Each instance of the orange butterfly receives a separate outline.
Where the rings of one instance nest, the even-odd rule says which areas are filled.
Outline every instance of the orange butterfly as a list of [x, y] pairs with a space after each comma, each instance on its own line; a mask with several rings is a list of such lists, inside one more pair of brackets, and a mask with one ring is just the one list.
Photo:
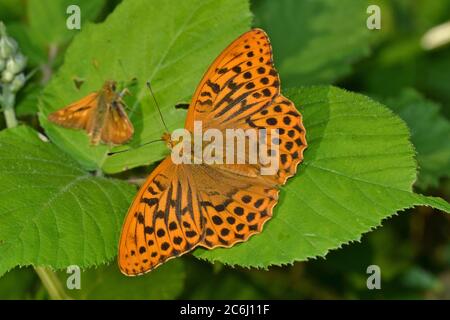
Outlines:
[[[175, 164], [169, 156], [152, 172], [140, 189], [129, 209], [123, 225], [119, 247], [118, 262], [121, 272], [130, 276], [146, 273], [172, 258], [182, 255], [199, 246], [211, 249], [217, 247], [230, 247], [239, 242], [246, 241], [251, 235], [261, 232], [265, 222], [271, 218], [274, 207], [278, 200], [279, 186], [285, 184], [287, 179], [295, 174], [297, 165], [303, 160], [303, 152], [307, 145], [301, 116], [291, 101], [281, 95], [279, 77], [272, 61], [272, 51], [268, 37], [263, 30], [254, 29], [239, 37], [220, 54], [209, 68], [198, 86], [189, 106], [185, 128], [192, 132], [195, 121], [202, 121], [204, 129], [215, 128], [223, 132], [227, 129], [246, 128], [275, 128], [279, 130], [279, 168], [275, 175], [260, 175], [259, 170], [262, 165], [238, 164]], [[166, 133], [163, 138], [170, 147], [174, 144]]]
[[122, 144], [131, 139], [134, 129], [124, 109], [124, 103], [122, 99], [127, 90], [116, 93], [116, 81], [106, 81], [100, 91], [92, 93], [62, 109], [50, 114], [48, 120], [61, 126], [69, 128], [83, 129], [89, 134], [91, 145], [98, 145], [101, 140], [103, 143]]

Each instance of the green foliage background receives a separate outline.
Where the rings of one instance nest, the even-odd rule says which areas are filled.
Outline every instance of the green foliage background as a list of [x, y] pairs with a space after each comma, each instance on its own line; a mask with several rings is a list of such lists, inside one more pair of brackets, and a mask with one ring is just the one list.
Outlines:
[[[62, 286], [63, 296], [79, 299], [132, 299], [375, 298], [450, 298], [450, 224], [449, 217], [450, 179], [450, 46], [427, 51], [420, 46], [420, 39], [427, 30], [450, 19], [450, 1], [282, 0], [186, 0], [182, 1], [130, 0], [117, 1], [5, 0], [0, 3], [0, 17], [28, 59], [28, 71], [38, 70], [17, 96], [16, 112], [21, 124], [16, 128], [8, 128], [0, 121], [0, 299], [55, 299], [38, 276], [43, 270]], [[130, 279], [120, 274], [114, 260], [122, 221], [136, 188], [130, 181], [145, 177], [168, 152], [162, 143], [135, 149], [143, 142], [159, 138], [163, 127], [145, 87], [145, 81], [150, 80], [169, 128], [174, 129], [184, 125], [185, 111], [173, 108], [176, 103], [188, 102], [205, 69], [228, 43], [252, 26], [265, 28], [273, 43], [275, 64], [280, 73], [283, 92], [293, 100], [303, 115], [309, 144], [298, 173], [283, 189], [273, 218], [262, 233], [230, 249], [195, 250], [193, 254], [173, 260], [147, 275]], [[135, 76], [138, 82], [127, 101], [136, 133], [129, 145], [114, 148], [131, 150], [109, 157], [107, 146], [90, 147], [85, 133], [56, 127], [45, 120], [47, 114], [98, 88], [105, 79], [114, 79], [124, 85]], [[77, 3], [82, 11], [82, 31], [66, 29], [66, 6]], [[82, 268], [82, 290], [64, 290], [68, 275], [64, 268], [76, 264]], [[368, 30], [366, 26], [368, 4], [379, 4], [382, 10], [382, 30]], [[372, 264], [380, 265], [382, 273], [382, 290], [368, 290], [366, 268]], [[83, 79], [81, 90], [74, 87], [73, 78]]]

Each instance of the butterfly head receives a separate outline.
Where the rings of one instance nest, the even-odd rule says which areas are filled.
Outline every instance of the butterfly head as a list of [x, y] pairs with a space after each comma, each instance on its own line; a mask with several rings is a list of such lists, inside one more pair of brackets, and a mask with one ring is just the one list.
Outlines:
[[104, 84], [102, 90], [105, 92], [110, 93], [114, 93], [116, 90], [116, 81], [110, 80], [106, 80]]
[[170, 133], [166, 132], [162, 135], [161, 139], [163, 140], [170, 150], [172, 150], [172, 149], [176, 143], [172, 140]]

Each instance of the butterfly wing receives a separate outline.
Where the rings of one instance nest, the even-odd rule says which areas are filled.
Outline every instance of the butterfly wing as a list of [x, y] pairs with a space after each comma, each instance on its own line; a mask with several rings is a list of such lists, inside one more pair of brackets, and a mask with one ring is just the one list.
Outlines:
[[122, 230], [119, 248], [119, 255], [118, 260], [120, 269], [124, 274], [132, 276], [142, 274], [151, 270], [168, 260], [192, 250], [201, 240], [204, 221], [201, 217], [200, 210], [200, 205], [196, 191], [191, 179], [184, 170], [183, 166], [173, 164], [170, 157], [167, 157], [151, 174], [143, 185], [129, 208]]
[[[192, 99], [187, 116], [185, 127], [192, 132], [194, 121], [202, 121], [203, 129], [216, 128], [224, 132], [229, 128], [279, 129], [280, 152], [279, 156], [280, 168], [276, 176], [263, 178], [273, 180], [279, 184], [284, 184], [289, 177], [295, 174], [297, 165], [303, 160], [303, 152], [307, 145], [301, 116], [291, 101], [280, 94], [280, 81], [279, 76], [273, 65], [272, 51], [269, 39], [265, 32], [260, 29], [253, 29], [237, 39], [224, 50], [216, 59], [205, 74], [198, 87]], [[224, 169], [241, 172], [246, 170], [249, 175], [255, 176], [260, 170], [261, 165], [237, 165], [223, 165]]]
[[[140, 189], [129, 209], [122, 229], [119, 247], [118, 261], [121, 272], [130, 276], [138, 275], [151, 271], [166, 261], [189, 252], [199, 245], [210, 248], [218, 246], [230, 246], [239, 241], [244, 241], [251, 235], [260, 231], [263, 225], [271, 216], [271, 211], [278, 198], [278, 190], [268, 185], [256, 185], [251, 178], [237, 179], [232, 174], [218, 170], [211, 171], [206, 165], [200, 165], [191, 170], [185, 165], [174, 165], [170, 157], [167, 157], [151, 174]], [[216, 181], [220, 181], [226, 193], [218, 193]]]
[[196, 183], [201, 212], [204, 221], [204, 235], [199, 245], [207, 248], [224, 247], [230, 247], [239, 242], [246, 241], [251, 235], [261, 232], [265, 222], [271, 218], [273, 208], [278, 200], [278, 190], [274, 185], [246, 176], [240, 176], [235, 173], [206, 165], [198, 165], [191, 168], [194, 179]]
[[52, 113], [48, 116], [48, 120], [61, 126], [69, 128], [84, 129], [88, 131], [92, 124], [93, 115], [98, 104], [98, 93], [92, 93], [88, 95], [64, 108]]
[[104, 125], [102, 129], [101, 136], [101, 140], [106, 143], [122, 144], [130, 140], [134, 132], [134, 128], [125, 111], [123, 103], [119, 100], [113, 100], [108, 107], [108, 112], [104, 121]]
[[279, 79], [278, 74], [273, 67], [271, 46], [267, 35], [261, 29], [254, 29], [241, 36], [232, 43], [217, 57], [203, 77], [192, 99], [188, 113], [185, 126], [188, 130], [192, 130], [193, 122], [202, 120], [205, 125], [213, 128], [222, 127], [236, 128], [235, 121], [263, 107], [279, 94]]

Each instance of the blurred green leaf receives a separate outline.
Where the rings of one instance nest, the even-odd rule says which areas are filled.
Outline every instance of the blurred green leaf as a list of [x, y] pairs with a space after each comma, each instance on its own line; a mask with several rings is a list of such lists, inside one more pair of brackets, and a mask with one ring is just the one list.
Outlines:
[[222, 300], [226, 299], [247, 300], [261, 299], [264, 297], [253, 284], [246, 279], [245, 278], [243, 273], [235, 272], [223, 272], [216, 275], [208, 275], [208, 281], [200, 281], [198, 285], [190, 292], [188, 298], [196, 300]]
[[[114, 173], [130, 168], [151, 163], [161, 159], [168, 152], [164, 143], [154, 144], [110, 157], [106, 157], [108, 146], [91, 147], [84, 132], [61, 128], [46, 121], [45, 115], [70, 103], [93, 91], [99, 90], [106, 78], [125, 82], [136, 76], [139, 83], [138, 92], [129, 103], [131, 119], [135, 127], [135, 136], [131, 143], [132, 146], [160, 138], [164, 130], [159, 118], [153, 101], [145, 85], [146, 80], [151, 81], [154, 92], [170, 129], [182, 127], [186, 112], [174, 108], [175, 104], [181, 101], [188, 101], [201, 77], [215, 57], [237, 36], [248, 29], [250, 22], [250, 14], [247, 1], [235, 0], [204, 1], [200, 0], [178, 1], [137, 0], [139, 1], [123, 1], [103, 24], [87, 26], [67, 51], [64, 65], [56, 77], [46, 89], [40, 108], [42, 112], [40, 120], [47, 133], [56, 144], [69, 153], [87, 169], [102, 168], [105, 172]], [[80, 91], [73, 86], [72, 79], [75, 75], [86, 80]], [[123, 34], [123, 21], [134, 21], [127, 28], [125, 38]], [[98, 61], [99, 69], [94, 68], [92, 60]]]
[[372, 245], [374, 255], [373, 256], [372, 264], [378, 265], [381, 269], [383, 282], [395, 280], [395, 278], [405, 272], [413, 264], [414, 258], [414, 253], [410, 241], [402, 241], [403, 239], [397, 230], [391, 225], [389, 225], [375, 231], [368, 238], [368, 242]]
[[420, 65], [417, 77], [418, 87], [428, 95], [437, 101], [441, 101], [443, 106], [442, 111], [447, 118], [450, 119], [450, 46], [447, 46], [447, 48], [443, 48], [426, 56]]
[[398, 97], [387, 100], [387, 105], [401, 117], [409, 126], [411, 133], [411, 139], [417, 151], [417, 158], [419, 166], [419, 173], [416, 185], [423, 189], [425, 189], [431, 186], [437, 187], [441, 177], [450, 176], [450, 122], [440, 114], [440, 106], [426, 99], [418, 93], [412, 89], [401, 92]]
[[413, 267], [406, 272], [402, 278], [402, 284], [411, 289], [430, 290], [438, 289], [439, 285], [438, 281], [434, 275], [428, 271], [418, 267]]
[[17, 22], [8, 26], [10, 32], [18, 41], [25, 55], [28, 56], [30, 64], [35, 66], [43, 64], [47, 64], [49, 59], [54, 60], [56, 56], [80, 30], [70, 30], [67, 28], [66, 21], [69, 16], [67, 12], [67, 7], [74, 4], [80, 7], [81, 17], [81, 29], [82, 31], [87, 22], [95, 20], [99, 15], [106, 2], [105, 0], [78, 0], [75, 2], [71, 0], [28, 0], [26, 3], [26, 24]]
[[19, 92], [17, 98], [16, 96], [17, 101], [15, 106], [16, 114], [18, 117], [31, 115], [35, 115], [38, 110], [38, 100], [42, 90], [42, 87], [34, 82], [30, 82], [21, 90]]
[[366, 11], [370, 1], [340, 0], [342, 1], [328, 0], [302, 1], [293, 0], [262, 0], [254, 2], [255, 25], [266, 29], [271, 37], [275, 60], [284, 86], [299, 86], [305, 84], [325, 84], [330, 83], [349, 73], [352, 63], [361, 58], [368, 55], [371, 39], [371, 34], [375, 35], [377, 31], [370, 31], [366, 26], [366, 20], [369, 16]]
[[[446, 46], [430, 51], [425, 50], [421, 45], [421, 39], [426, 32], [433, 27], [450, 20], [450, 0], [438, 0], [434, 1], [422, 0], [413, 1], [405, 0], [390, 1], [382, 0], [382, 12], [383, 16], [382, 31], [383, 40], [374, 51], [374, 55], [369, 59], [358, 65], [357, 73], [350, 80], [351, 84], [359, 90], [382, 96], [397, 96], [399, 91], [406, 87], [415, 87], [428, 96], [442, 103], [444, 114], [450, 117], [450, 75], [448, 71], [450, 67], [450, 47]], [[388, 13], [389, 23], [386, 27], [386, 13]]]
[[28, 67], [36, 67], [40, 65], [44, 65], [48, 63], [48, 55], [47, 48], [42, 48], [34, 41], [27, 25], [23, 23], [12, 23], [7, 25], [7, 29], [9, 34], [16, 39], [19, 45], [21, 51], [27, 58], [27, 63]]
[[9, 23], [13, 21], [18, 20], [24, 15], [25, 9], [25, 8], [20, 1], [19, 3], [17, 0], [2, 0], [0, 3], [0, 20], [6, 23]]
[[186, 281], [186, 283], [181, 299], [192, 299], [196, 300], [207, 299], [260, 299], [264, 298], [265, 289], [261, 290], [264, 285], [260, 286], [255, 284], [246, 270], [224, 268], [222, 264], [218, 263], [211, 265], [195, 259], [186, 259], [185, 263], [186, 267], [186, 272], [189, 276]]
[[93, 176], [80, 168], [76, 162], [50, 143], [42, 141], [34, 130], [23, 126], [17, 128], [3, 130], [0, 134], [0, 147], [2, 151], [0, 155], [0, 257], [0, 275], [18, 265], [50, 266], [54, 268], [62, 268], [68, 265], [90, 266], [100, 264], [112, 258], [116, 254], [120, 226], [135, 188], [121, 181]]
[[39, 281], [34, 271], [30, 268], [15, 268], [7, 273], [2, 277], [0, 279], [0, 300], [7, 300], [30, 299], [35, 298], [33, 294], [33, 286]]
[[411, 188], [416, 176], [416, 165], [413, 148], [409, 140], [408, 130], [404, 123], [387, 108], [363, 96], [332, 87], [314, 87], [289, 91], [288, 95], [302, 112], [309, 146], [305, 153], [305, 159], [298, 172], [281, 191], [279, 204], [275, 207], [274, 216], [267, 224], [263, 232], [247, 241], [228, 249], [223, 248], [212, 250], [197, 249], [194, 254], [200, 258], [232, 265], [251, 267], [264, 267], [284, 264], [324, 255], [331, 249], [339, 248], [345, 243], [360, 239], [361, 235], [380, 225], [382, 220], [401, 210], [417, 205], [428, 205], [450, 212], [450, 204], [439, 198], [426, 197], [412, 192]]
[[68, 30], [66, 23], [68, 17], [67, 8], [71, 5], [76, 5], [80, 8], [81, 24], [81, 30], [86, 23], [96, 18], [105, 4], [106, 0], [78, 0], [75, 2], [72, 0], [28, 0], [27, 10], [29, 23], [29, 31], [31, 36], [35, 42], [39, 43], [41, 47], [47, 47], [52, 44], [63, 44], [79, 32], [78, 30]]
[[[171, 299], [176, 298], [180, 293], [184, 285], [185, 273], [184, 266], [182, 260], [178, 259], [170, 262], [143, 276], [135, 277], [128, 277], [120, 273], [119, 269], [116, 263], [111, 263], [110, 265], [82, 271], [80, 275], [81, 285], [81, 289], [67, 290], [67, 294], [71, 297], [77, 299], [88, 299], [93, 300], [102, 299], [124, 300]], [[65, 283], [70, 275], [60, 271], [59, 276], [62, 282]]]

